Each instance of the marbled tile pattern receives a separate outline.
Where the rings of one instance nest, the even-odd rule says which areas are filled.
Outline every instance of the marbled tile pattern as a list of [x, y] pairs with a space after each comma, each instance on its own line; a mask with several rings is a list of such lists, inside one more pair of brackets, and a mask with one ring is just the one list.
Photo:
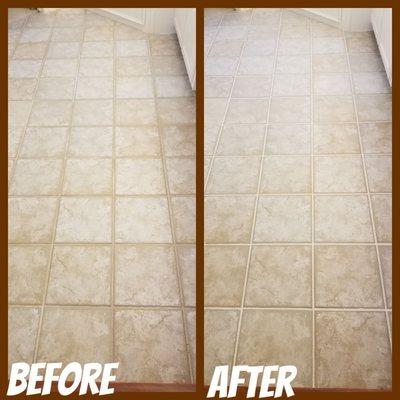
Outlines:
[[20, 361], [33, 362], [121, 362], [116, 380], [128, 382], [165, 383], [193, 383], [195, 376], [195, 134], [195, 97], [190, 87], [176, 35], [151, 35], [82, 9], [59, 9], [55, 14], [43, 15], [30, 10], [17, 20], [10, 13], [9, 32], [9, 271], [9, 363]]
[[372, 32], [348, 33], [286, 9], [245, 9], [240, 12], [229, 9], [205, 9], [205, 242], [205, 380], [209, 382], [215, 364], [295, 364], [298, 368], [297, 387], [391, 388], [391, 189], [391, 92]]

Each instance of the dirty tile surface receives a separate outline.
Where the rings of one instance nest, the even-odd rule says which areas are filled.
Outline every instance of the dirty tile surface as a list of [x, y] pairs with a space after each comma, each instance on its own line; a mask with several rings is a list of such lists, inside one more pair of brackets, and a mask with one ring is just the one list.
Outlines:
[[120, 362], [117, 380], [124, 382], [157, 383], [194, 383], [195, 377], [195, 136], [195, 96], [191, 89], [177, 39], [172, 35], [151, 35], [83, 9], [61, 9], [47, 16], [28, 10], [21, 20], [9, 20], [9, 278], [9, 362]]
[[248, 9], [240, 11], [214, 8], [205, 10], [205, 345], [205, 380], [209, 383], [215, 365], [296, 364], [298, 369], [295, 386], [373, 389], [391, 387], [392, 230], [391, 226], [392, 154], [391, 93], [373, 34], [369, 32], [349, 33], [287, 9]]

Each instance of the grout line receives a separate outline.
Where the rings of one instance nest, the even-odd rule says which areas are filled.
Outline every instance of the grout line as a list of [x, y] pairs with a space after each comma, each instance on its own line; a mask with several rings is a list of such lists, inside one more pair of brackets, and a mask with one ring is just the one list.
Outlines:
[[[65, 177], [66, 166], [69, 143], [71, 135], [71, 130], [75, 99], [78, 81], [78, 75], [80, 59], [80, 55], [82, 50], [83, 40], [83, 36], [81, 36], [81, 41], [80, 41], [78, 58], [74, 83], [73, 95], [71, 100], [71, 107], [70, 120], [67, 129], [68, 133], [65, 145], [60, 179], [59, 184], [56, 209], [53, 224], [53, 228], [50, 252], [49, 257], [48, 267], [46, 275], [45, 285], [41, 307], [41, 311], [37, 331], [37, 336], [34, 351], [34, 362], [37, 362], [39, 347], [40, 336], [41, 336], [43, 325], [44, 313], [50, 280], [51, 266], [54, 253], [57, 227], [61, 204], [62, 194]], [[48, 42], [46, 53], [47, 54], [52, 35], [54, 31], [54, 27], [52, 27], [50, 36]], [[45, 60], [47, 59], [46, 55], [43, 59], [42, 67], [40, 71], [41, 76]], [[84, 24], [86, 20], [86, 16], [85, 15]], [[34, 98], [36, 95], [36, 90], [35, 92]]]
[[[308, 311], [313, 313], [317, 311], [320, 312], [381, 312], [386, 313], [386, 309], [382, 308], [363, 308], [349, 307], [345, 308], [337, 307], [285, 307], [263, 306], [244, 306], [243, 309], [248, 310], [274, 311]], [[204, 309], [213, 310], [242, 310], [242, 306], [215, 306], [207, 305]]]
[[[377, 236], [372, 205], [371, 194], [375, 194], [370, 192], [368, 177], [362, 140], [359, 123], [358, 112], [355, 89], [353, 78], [353, 74], [350, 73], [350, 80], [352, 92], [352, 98], [357, 127], [358, 136], [361, 153], [363, 168], [365, 184], [367, 192], [367, 197], [369, 209], [370, 217], [374, 240], [375, 247], [379, 270], [380, 280], [385, 311], [387, 329], [391, 350], [392, 348], [392, 335], [386, 296], [386, 292], [384, 282], [381, 262], [379, 248], [379, 244]], [[342, 31], [346, 54], [347, 63], [349, 68], [351, 73], [350, 65], [350, 60], [347, 43], [344, 31]]]
[[190, 351], [189, 334], [186, 317], [185, 308], [185, 302], [182, 278], [181, 275], [179, 257], [175, 232], [171, 195], [169, 185], [164, 144], [163, 139], [163, 128], [158, 111], [158, 99], [156, 89], [156, 84], [154, 70], [153, 59], [151, 55], [151, 48], [149, 40], [146, 40], [149, 57], [150, 66], [155, 108], [157, 119], [158, 134], [161, 152], [161, 159], [163, 166], [164, 182], [166, 191], [165, 195], [168, 205], [168, 209], [172, 241], [175, 261], [175, 270], [179, 291], [180, 307], [185, 345], [185, 351], [190, 381], [195, 384], [195, 376], [192, 367]]
[[[311, 246], [312, 242], [254, 242], [253, 241], [252, 246]], [[339, 243], [333, 242], [314, 242], [315, 246], [375, 246], [375, 242], [343, 242]], [[223, 243], [205, 243], [205, 246], [249, 246], [249, 243]], [[379, 245], [382, 246], [392, 246], [392, 242], [380, 242]]]
[[[236, 335], [232, 365], [236, 365], [240, 338], [241, 327], [243, 318], [243, 313], [245, 305], [245, 300], [252, 250], [252, 245], [254, 238], [254, 234], [256, 222], [261, 185], [263, 169], [263, 159], [261, 159], [260, 163], [257, 188], [257, 193], [255, 197], [252, 226], [250, 236], [250, 242], [249, 246], [244, 280], [242, 294], [241, 304]], [[283, 10], [280, 10], [279, 17], [278, 33], [275, 45], [272, 73], [271, 77], [270, 94], [268, 102], [266, 119], [267, 123], [265, 127], [263, 146], [263, 154], [265, 153], [268, 131], [267, 127], [269, 120], [271, 103], [277, 62], [281, 28], [282, 24], [282, 16]], [[254, 16], [254, 9], [251, 10], [251, 21]], [[240, 63], [240, 59], [239, 57], [238, 68]], [[236, 72], [237, 75], [238, 70]], [[211, 171], [211, 164], [210, 169]]]

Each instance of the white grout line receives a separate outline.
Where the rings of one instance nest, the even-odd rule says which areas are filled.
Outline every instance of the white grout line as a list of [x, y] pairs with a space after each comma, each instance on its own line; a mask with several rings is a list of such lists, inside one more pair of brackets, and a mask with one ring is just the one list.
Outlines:
[[[242, 323], [246, 292], [252, 251], [252, 245], [254, 238], [254, 234], [256, 222], [262, 177], [263, 169], [263, 158], [260, 161], [259, 173], [258, 178], [257, 193], [255, 197], [252, 226], [250, 236], [250, 242], [248, 252], [242, 295], [241, 304], [236, 335], [232, 365], [236, 365], [240, 338], [241, 327]], [[263, 155], [265, 152], [268, 133], [267, 127], [269, 119], [272, 96], [274, 85], [274, 81], [277, 62], [278, 52], [283, 10], [280, 10], [278, 32], [275, 44], [275, 49], [271, 79], [270, 94], [268, 102], [266, 120], [267, 122], [264, 133], [263, 150]], [[254, 15], [254, 9], [252, 10], [251, 20]], [[238, 64], [240, 64], [240, 58]]]
[[367, 196], [369, 208], [370, 217], [372, 228], [376, 253], [378, 261], [379, 270], [382, 293], [385, 310], [386, 319], [388, 335], [391, 349], [392, 347], [392, 334], [391, 327], [387, 305], [386, 293], [384, 281], [380, 256], [379, 247], [380, 243], [378, 242], [371, 199], [371, 195], [375, 193], [370, 192], [367, 170], [363, 148], [363, 146], [359, 123], [358, 113], [353, 75], [351, 72], [349, 55], [347, 43], [344, 31], [342, 31], [346, 54], [347, 62], [350, 72], [349, 76], [351, 85], [353, 106], [356, 119], [358, 136], [361, 153], [363, 168], [365, 183], [367, 192]]

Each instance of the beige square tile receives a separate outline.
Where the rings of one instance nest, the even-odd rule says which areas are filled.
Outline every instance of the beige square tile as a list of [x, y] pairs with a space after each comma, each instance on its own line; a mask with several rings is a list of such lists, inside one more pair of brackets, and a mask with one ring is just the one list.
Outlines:
[[113, 30], [113, 26], [105, 25], [100, 25], [96, 26], [87, 26], [84, 32], [84, 40], [87, 41], [92, 41], [113, 40], [113, 36], [114, 34]]
[[246, 56], [240, 58], [240, 62], [238, 70], [238, 75], [268, 75], [273, 73], [274, 58], [272, 54], [271, 56], [256, 56], [244, 57]]
[[161, 152], [160, 147], [160, 140], [157, 128], [149, 126], [145, 126], [141, 127], [115, 127], [115, 152], [117, 157], [123, 157], [160, 156]]
[[354, 54], [350, 54], [349, 57], [350, 65], [352, 72], [376, 72], [385, 71], [383, 63], [379, 53], [356, 53]]
[[184, 197], [171, 197], [172, 216], [173, 220], [176, 242], [181, 243], [194, 243], [196, 239], [196, 200], [194, 196], [188, 196]]
[[379, 248], [379, 253], [380, 261], [382, 272], [386, 298], [387, 307], [392, 308], [392, 246], [381, 245]]
[[67, 126], [70, 124], [72, 109], [72, 105], [71, 101], [65, 100], [56, 100], [50, 101], [42, 100], [34, 103], [32, 108], [32, 112], [30, 116], [29, 123], [30, 126]]
[[391, 95], [387, 94], [379, 94], [377, 95], [359, 95], [355, 96], [357, 107], [358, 117], [360, 122], [372, 122], [387, 121], [391, 121], [392, 117], [392, 102]]
[[343, 192], [365, 192], [366, 190], [365, 182], [362, 159], [361, 156], [355, 155], [346, 155], [344, 156], [318, 156], [314, 157], [314, 188], [315, 192], [320, 193], [324, 192], [328, 193]]
[[40, 59], [44, 58], [46, 52], [47, 46], [47, 42], [40, 42], [36, 43], [21, 43], [16, 46], [13, 56], [13, 59]]
[[177, 125], [175, 126], [164, 126], [162, 129], [163, 143], [164, 151], [166, 156], [196, 156], [196, 130], [194, 125], [181, 126]]
[[142, 242], [153, 243], [171, 243], [172, 239], [167, 200], [165, 197], [151, 198], [125, 198], [121, 197], [116, 199], [115, 234], [116, 242], [123, 243], [123, 242], [138, 243]]
[[383, 155], [365, 155], [365, 161], [366, 167], [370, 192], [392, 192], [392, 157]]
[[78, 29], [81, 29], [84, 24], [85, 20], [83, 14], [64, 14], [62, 13], [56, 16], [55, 27], [66, 27]]
[[357, 125], [355, 124], [316, 124], [314, 127], [314, 154], [333, 154], [360, 153], [360, 149]]
[[41, 76], [46, 78], [53, 77], [60, 77], [65, 78], [70, 77], [74, 77], [76, 73], [77, 67], [77, 59], [50, 59], [45, 61], [42, 72]]
[[306, 193], [311, 192], [311, 161], [309, 156], [268, 156], [263, 159], [263, 174], [262, 174], [260, 190], [263, 193]]
[[70, 77], [65, 78], [44, 78], [40, 79], [36, 95], [36, 99], [47, 100], [55, 100], [72, 99], [74, 92], [74, 78]]
[[58, 193], [61, 178], [62, 160], [40, 159], [20, 159], [17, 162], [12, 182], [10, 186], [10, 194], [19, 195], [53, 195]]
[[253, 241], [257, 242], [307, 242], [311, 240], [311, 196], [281, 196], [261, 196], [259, 199], [256, 222]]
[[111, 248], [108, 246], [55, 246], [53, 256], [51, 267], [46, 302], [48, 304], [64, 304], [87, 305], [105, 305], [110, 304], [111, 260]]
[[82, 43], [81, 57], [84, 58], [95, 58], [93, 57], [104, 58], [113, 57], [113, 41], [94, 41], [92, 42], [86, 41]]
[[47, 59], [73, 59], [79, 57], [80, 47], [80, 42], [51, 42], [47, 54]]
[[143, 56], [148, 56], [148, 48], [146, 40], [122, 40], [115, 42], [116, 46], [116, 53], [117, 57], [122, 57]]
[[133, 195], [144, 194], [162, 194], [166, 193], [163, 166], [161, 159], [157, 158], [153, 159], [116, 159], [116, 194], [129, 194]]
[[215, 367], [221, 365], [232, 365], [234, 352], [238, 320], [239, 320], [239, 311], [235, 310], [205, 310], [204, 315], [204, 360], [205, 364], [204, 369], [204, 377], [206, 385], [210, 383]]
[[194, 124], [196, 119], [196, 106], [194, 97], [188, 97], [184, 98], [180, 98], [158, 99], [158, 116], [162, 124]]
[[[206, 155], [213, 155], [216, 147], [218, 138], [220, 134], [220, 130], [222, 129], [220, 122], [219, 124], [205, 125], [204, 132], [204, 151]], [[207, 113], [206, 116], [207, 118]]]
[[36, 245], [10, 245], [8, 251], [8, 300], [9, 304], [42, 304], [50, 255], [50, 246]]
[[224, 125], [223, 127], [216, 154], [219, 155], [229, 155], [233, 156], [240, 155], [261, 155], [263, 151], [264, 138], [266, 129], [265, 125]]
[[239, 26], [220, 26], [220, 27], [216, 36], [214, 40], [216, 41], [235, 40], [244, 40], [246, 36], [247, 27], [245, 25], [241, 25]]
[[[330, 387], [370, 389], [391, 388], [391, 354], [384, 312], [316, 312], [316, 383], [318, 387]], [[340, 372], [344, 370], [348, 372], [344, 374]]]
[[55, 19], [55, 15], [40, 13], [35, 13], [31, 15], [30, 15], [26, 25], [26, 27], [33, 27], [38, 28], [51, 27], [54, 25]]
[[[248, 243], [250, 239], [255, 200], [254, 196], [228, 196], [218, 197], [206, 196], [205, 201], [205, 239], [206, 243]], [[240, 213], [236, 212], [241, 209]]]
[[223, 121], [226, 109], [227, 103], [227, 99], [219, 98], [215, 98], [211, 99], [205, 99], [204, 109], [205, 127], [206, 130], [212, 128], [218, 130]]
[[185, 315], [188, 334], [189, 350], [191, 366], [192, 372], [193, 370], [193, 375], [196, 376], [196, 312], [197, 311], [189, 309], [191, 310], [186, 310]]
[[151, 73], [149, 58], [147, 57], [137, 56], [139, 57], [122, 57], [124, 58], [118, 57], [116, 59], [116, 76], [139, 76], [150, 75]]
[[84, 243], [89, 242], [111, 242], [111, 198], [69, 197], [65, 197], [61, 199], [56, 235], [56, 242]]
[[88, 12], [86, 16], [85, 22], [87, 27], [97, 27], [101, 28], [107, 26], [114, 26], [115, 24], [114, 20], [108, 17], [96, 14], [92, 12]]
[[221, 22], [221, 26], [243, 25], [247, 25], [250, 23], [251, 19], [251, 11], [249, 10], [239, 10], [242, 12], [238, 13], [231, 13], [223, 16], [223, 18]]
[[378, 53], [378, 47], [375, 38], [374, 33], [371, 31], [367, 32], [346, 32], [346, 41], [349, 54], [350, 53]]
[[235, 123], [239, 124], [242, 123], [267, 123], [267, 114], [269, 101], [266, 99], [232, 99], [229, 105], [226, 117], [226, 122], [234, 124]]
[[343, 196], [338, 195], [334, 196], [315, 196], [315, 242], [373, 242], [373, 236], [368, 204], [366, 196], [360, 195]]
[[32, 363], [33, 361], [35, 348], [35, 342], [38, 329], [40, 314], [40, 309], [32, 307], [10, 307], [8, 310], [8, 368], [10, 371], [12, 363], [21, 362]]
[[23, 127], [9, 127], [8, 130], [8, 157], [16, 157], [19, 145], [22, 137], [25, 130]]
[[196, 188], [196, 162], [195, 158], [167, 158], [166, 161], [167, 172], [168, 178], [169, 190], [171, 194], [195, 194]]
[[27, 43], [46, 42], [49, 40], [51, 33], [51, 29], [47, 27], [43, 27], [45, 28], [29, 28], [24, 30], [21, 35], [20, 39], [20, 43]]
[[387, 76], [385, 72], [361, 72], [357, 73], [353, 73], [354, 90], [356, 94], [370, 94], [387, 93], [391, 93], [391, 88]]
[[53, 30], [52, 36], [51, 37], [51, 41], [56, 41], [54, 42], [63, 41], [81, 41], [83, 34], [83, 28], [81, 27], [55, 27]]
[[115, 351], [116, 359], [120, 364], [118, 378], [119, 382], [146, 382], [169, 383], [189, 383], [190, 379], [183, 325], [182, 314], [177, 310], [116, 310], [115, 315]]
[[342, 30], [328, 24], [320, 22], [316, 20], [312, 20], [312, 36], [315, 37], [342, 37]]
[[8, 79], [8, 98], [11, 100], [32, 100], [35, 92], [37, 80], [32, 78], [23, 78], [19, 79]]
[[[205, 262], [204, 271], [204, 300], [206, 306], [219, 306], [223, 307], [234, 306], [239, 307], [241, 306], [248, 255], [249, 250], [248, 246], [206, 246], [204, 257]], [[229, 275], [229, 279], [225, 278]]]
[[250, 39], [245, 42], [242, 56], [262, 56], [273, 55], [276, 50], [276, 39]]
[[312, 383], [312, 315], [311, 311], [282, 311], [260, 310], [245, 310], [243, 314], [237, 359], [237, 365], [296, 365], [298, 372], [294, 385], [299, 386], [311, 387]]
[[157, 97], [190, 97], [194, 95], [188, 79], [186, 76], [164, 76], [162, 77], [156, 77], [155, 80], [156, 93]]
[[11, 176], [13, 172], [13, 168], [15, 160], [9, 158], [8, 161], [8, 182], [10, 182]]
[[347, 56], [344, 54], [313, 54], [312, 64], [313, 72], [316, 73], [348, 73], [349, 69], [347, 61]]
[[86, 195], [99, 194], [111, 194], [112, 190], [112, 163], [111, 159], [68, 159], [66, 163], [63, 190], [63, 194], [74, 195], [82, 194]]
[[234, 84], [232, 93], [232, 97], [237, 98], [264, 98], [269, 96], [271, 92], [271, 87], [272, 83], [271, 76], [243, 77], [238, 76], [236, 79]]
[[310, 42], [309, 38], [280, 38], [279, 42], [279, 46], [278, 55], [297, 55], [301, 54], [301, 55], [310, 53]]
[[8, 238], [10, 243], [48, 243], [52, 240], [53, 226], [56, 212], [57, 198], [31, 198], [10, 198], [8, 204], [8, 216], [9, 220], [8, 233]]
[[233, 82], [233, 77], [219, 76], [208, 76], [204, 83], [204, 94], [205, 98], [226, 98], [230, 95]]
[[185, 245], [183, 246], [179, 246], [176, 248], [178, 257], [178, 262], [181, 280], [182, 284], [184, 304], [187, 306], [196, 307], [196, 247], [191, 245]]
[[260, 166], [260, 158], [256, 157], [225, 157], [221, 158], [215, 158], [212, 167], [206, 190], [206, 193], [256, 193], [257, 191]]
[[[115, 294], [115, 304], [120, 305], [151, 306], [180, 306], [179, 289], [175, 266], [175, 260], [173, 247], [167, 246], [132, 246], [118, 245], [116, 251]], [[153, 262], [157, 259], [157, 263]]]
[[310, 29], [309, 24], [293, 24], [289, 22], [290, 23], [283, 23], [281, 27], [280, 33], [280, 37], [283, 38], [293, 38], [291, 39], [300, 38], [308, 38], [310, 34]]
[[371, 198], [373, 215], [377, 238], [378, 242], [392, 242], [392, 195], [372, 195]]
[[342, 37], [314, 37], [312, 40], [312, 48], [313, 54], [340, 54], [346, 52], [346, 47], [344, 41]]
[[96, 127], [73, 127], [71, 130], [71, 135], [68, 150], [68, 155], [71, 157], [103, 157], [112, 156], [112, 151], [113, 131], [111, 127], [102, 127], [98, 126]]
[[127, 25], [123, 23], [117, 23], [114, 28], [114, 31], [115, 39], [120, 40], [141, 39], [147, 38], [146, 37], [146, 33], [142, 31], [131, 26]]
[[[245, 302], [246, 306], [264, 307], [268, 306], [277, 307], [311, 307], [311, 246], [254, 246], [252, 250], [246, 293]], [[274, 279], [270, 279], [273, 275]]]
[[350, 79], [349, 74], [342, 74], [330, 73], [326, 74], [322, 73], [317, 73], [313, 75], [313, 81], [314, 85], [313, 89], [315, 95], [351, 95], [352, 91]]
[[[113, 121], [113, 100], [79, 100], [75, 102], [74, 107], [72, 122], [73, 126], [103, 126], [112, 125]], [[118, 106], [117, 111], [118, 113]]]
[[294, 125], [269, 125], [267, 131], [266, 149], [265, 154], [310, 154], [311, 138], [310, 125], [305, 125], [298, 124]]
[[383, 307], [383, 302], [378, 263], [375, 246], [315, 246], [315, 305], [318, 307], [331, 307], [368, 308]]
[[306, 96], [310, 94], [310, 76], [306, 74], [276, 74], [274, 82], [273, 95], [276, 96], [298, 96], [296, 95]]
[[310, 113], [310, 97], [302, 96], [297, 96], [295, 97], [273, 97], [271, 101], [269, 119], [270, 123], [289, 123], [294, 122], [299, 123], [309, 123], [311, 114]]
[[217, 57], [207, 57], [205, 64], [205, 76], [221, 75], [222, 76], [233, 76], [236, 72], [239, 59], [238, 57], [220, 57], [222, 56]]
[[208, 56], [221, 56], [236, 57], [241, 55], [242, 48], [244, 43], [242, 40], [224, 40], [220, 41], [215, 41], [212, 45]]
[[80, 60], [79, 71], [79, 76], [92, 77], [113, 77], [113, 58], [84, 58]]
[[169, 75], [186, 75], [186, 69], [185, 65], [181, 56], [170, 55], [172, 56], [152, 56], [153, 71], [154, 75], [158, 76]]
[[298, 55], [283, 55], [279, 54], [276, 61], [276, 74], [292, 74], [290, 73], [298, 74], [305, 74], [310, 73], [310, 67], [311, 59], [310, 55], [306, 54]]
[[123, 77], [117, 79], [116, 86], [116, 98], [154, 98], [154, 93], [152, 81], [151, 77]]
[[314, 96], [314, 123], [345, 122], [355, 122], [356, 118], [354, 109], [353, 100], [351, 96]]
[[257, 18], [254, 13], [251, 23], [253, 24], [248, 26], [247, 37], [249, 39], [272, 39], [276, 38], [278, 34], [279, 22], [278, 18], [269, 18], [268, 20], [262, 19]]
[[95, 308], [78, 308], [68, 307], [66, 308], [48, 308], [44, 310], [43, 319], [38, 351], [38, 362], [61, 362], [66, 364], [70, 362], [88, 363], [95, 361], [101, 363], [106, 363], [112, 361], [112, 315], [110, 309], [101, 307]]
[[363, 147], [365, 153], [392, 153], [392, 124], [383, 122], [381, 123], [363, 123], [359, 124], [359, 126]]
[[156, 124], [156, 118], [155, 105], [154, 100], [150, 99], [117, 99], [116, 102], [116, 111], [115, 109], [116, 117], [116, 125], [131, 125]]
[[31, 111], [32, 105], [32, 101], [8, 101], [8, 126], [10, 127], [25, 126], [28, 120]]
[[79, 78], [77, 83], [76, 96], [77, 99], [102, 99], [113, 98], [113, 81], [111, 77], [93, 77], [85, 76]]

